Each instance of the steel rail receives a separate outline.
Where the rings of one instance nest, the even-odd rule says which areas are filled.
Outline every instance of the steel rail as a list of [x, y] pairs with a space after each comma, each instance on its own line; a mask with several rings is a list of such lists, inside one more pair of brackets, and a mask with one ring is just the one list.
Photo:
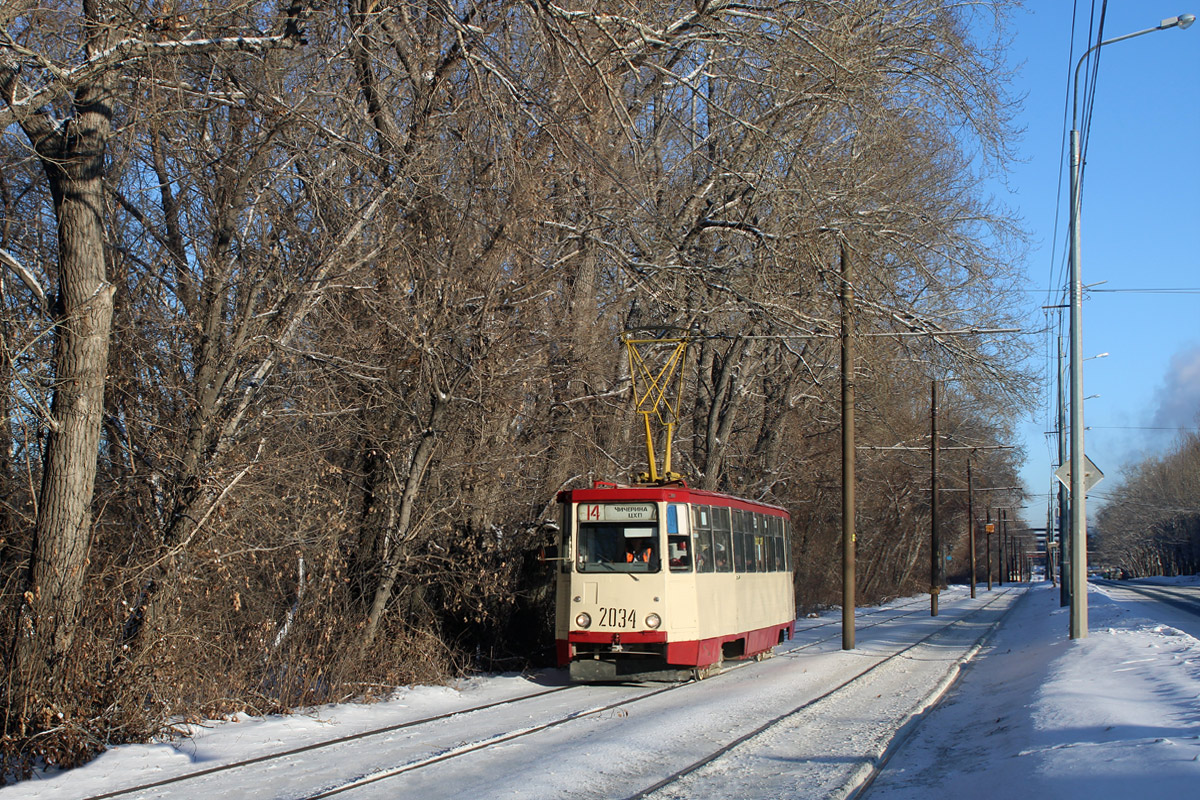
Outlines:
[[[888, 609], [874, 609], [868, 612], [855, 615], [857, 621], [878, 613], [886, 613], [916, 605], [919, 609], [912, 611], [905, 611], [901, 613], [896, 613], [878, 620], [856, 626], [860, 629], [868, 629], [892, 621], [919, 614], [927, 608], [927, 600], [922, 598]], [[808, 649], [840, 637], [840, 629], [837, 634], [789, 648], [778, 654], [783, 657], [795, 657]], [[836, 619], [803, 628], [802, 633], [833, 625], [840, 625], [841, 619]]]
[[318, 800], [347, 792], [419, 769], [558, 727], [567, 723], [615, 709], [689, 685], [685, 683], [668, 685], [637, 696], [565, 716], [549, 722], [476, 742], [447, 752], [378, 772], [309, 796], [305, 800]]
[[360, 732], [283, 751], [275, 752], [212, 767], [126, 788], [84, 798], [84, 800], [107, 800], [217, 773], [245, 767], [370, 737], [384, 734], [407, 728], [482, 711], [555, 693], [575, 687], [569, 686], [560, 686], [486, 704]]
[[[672, 691], [694, 685], [695, 680], [670, 685], [598, 707], [570, 714], [542, 724], [468, 744], [450, 751], [374, 773], [315, 794], [307, 796], [306, 800], [321, 800], [417, 770], [558, 727], [564, 724], [629, 705]], [[709, 679], [718, 679], [751, 665], [754, 661], [749, 660], [724, 668]], [[829, 640], [823, 639], [789, 649], [782, 655], [787, 655]], [[879, 620], [869, 627], [904, 617], [918, 612], [904, 612]], [[909, 650], [911, 646], [883, 660], [888, 661]], [[966, 619], [984, 609], [986, 605], [961, 618]], [[827, 624], [815, 625], [808, 630]], [[934, 633], [945, 629], [948, 624]]]
[[[966, 621], [988, 609], [999, 599], [1009, 593], [1012, 589], [1003, 591], [978, 608], [945, 624], [918, 640], [852, 676], [824, 693], [769, 720], [758, 727], [740, 736], [703, 758], [671, 774], [624, 800], [642, 800], [660, 789], [674, 783], [722, 757], [739, 746], [778, 725], [788, 719], [829, 699], [878, 669], [920, 646], [953, 626]], [[999, 619], [984, 634], [990, 633], [998, 624]]]

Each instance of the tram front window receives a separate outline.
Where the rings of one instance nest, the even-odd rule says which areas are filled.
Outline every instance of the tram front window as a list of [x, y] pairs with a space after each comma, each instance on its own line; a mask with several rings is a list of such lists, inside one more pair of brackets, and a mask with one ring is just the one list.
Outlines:
[[660, 566], [657, 544], [656, 529], [650, 526], [615, 523], [580, 523], [578, 536], [577, 563], [580, 572], [657, 572]]

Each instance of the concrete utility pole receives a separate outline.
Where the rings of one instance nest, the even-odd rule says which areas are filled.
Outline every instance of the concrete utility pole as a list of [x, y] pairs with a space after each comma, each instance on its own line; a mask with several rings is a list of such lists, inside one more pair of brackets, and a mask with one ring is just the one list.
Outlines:
[[855, 551], [856, 545], [855, 524], [855, 445], [854, 326], [853, 309], [854, 303], [853, 268], [847, 244], [843, 239], [841, 246], [841, 379], [842, 401], [842, 556], [843, 576], [842, 621], [842, 649], [849, 650], [855, 647]]
[[1053, 519], [1053, 498], [1048, 499], [1047, 515], [1045, 557], [1045, 579], [1051, 581], [1052, 585], [1056, 585], [1055, 569], [1056, 565]]
[[939, 454], [937, 399], [937, 379], [932, 381], [931, 400], [931, 533], [930, 574], [931, 616], [937, 616], [939, 612], [938, 604], [941, 582], [941, 547], [939, 529], [938, 452]]
[[[1070, 570], [1070, 549], [1068, 528], [1067, 528], [1069, 516], [1067, 487], [1060, 482], [1058, 488], [1059, 518], [1058, 524], [1059, 544], [1059, 560], [1061, 573], [1060, 590], [1060, 607], [1069, 606], [1071, 595]], [[1066, 403], [1063, 395], [1062, 372], [1063, 342], [1061, 334], [1058, 338], [1058, 374], [1059, 378], [1058, 393], [1058, 458], [1060, 466], [1067, 461], [1066, 416]]]
[[1008, 514], [1006, 509], [1000, 509], [1001, 530], [1000, 537], [1000, 581], [1002, 585], [1006, 581], [1013, 583], [1013, 550], [1008, 535]]
[[1088, 49], [1080, 58], [1075, 69], [1070, 146], [1070, 458], [1070, 518], [1071, 594], [1069, 635], [1071, 639], [1088, 637], [1086, 511], [1084, 480], [1084, 441], [1082, 361], [1081, 198], [1081, 172], [1082, 166], [1078, 110], [1080, 69], [1092, 53], [1103, 46], [1157, 31], [1175, 28], [1186, 29], [1196, 20], [1193, 14], [1185, 14], [1162, 20], [1159, 25], [1099, 42]]

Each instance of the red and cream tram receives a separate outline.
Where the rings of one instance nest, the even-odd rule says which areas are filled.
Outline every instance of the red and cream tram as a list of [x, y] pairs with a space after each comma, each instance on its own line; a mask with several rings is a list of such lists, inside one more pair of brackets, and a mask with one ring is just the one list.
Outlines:
[[793, 635], [795, 612], [790, 549], [790, 518], [784, 509], [679, 485], [627, 486], [597, 482], [593, 488], [564, 491], [558, 495], [562, 516], [557, 592], [556, 639], [559, 665], [568, 667], [572, 681], [679, 679], [706, 675], [724, 659], [759, 657]]

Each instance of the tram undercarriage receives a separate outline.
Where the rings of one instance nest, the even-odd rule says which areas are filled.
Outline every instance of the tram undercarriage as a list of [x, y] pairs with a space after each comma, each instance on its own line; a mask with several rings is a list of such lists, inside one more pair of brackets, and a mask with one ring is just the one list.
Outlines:
[[[572, 682], [591, 683], [597, 682], [648, 681], [681, 682], [697, 677], [697, 669], [668, 665], [664, 653], [617, 653], [596, 651], [591, 653], [583, 652], [569, 664], [569, 677]], [[705, 676], [711, 672], [706, 671]]]
[[725, 661], [750, 659], [762, 660], [773, 655], [773, 646], [791, 638], [791, 625], [700, 642], [684, 642], [671, 645], [660, 641], [644, 641], [623, 642], [620, 635], [603, 637], [575, 634], [565, 650], [570, 680], [574, 682], [640, 682], [701, 680], [720, 671]]

